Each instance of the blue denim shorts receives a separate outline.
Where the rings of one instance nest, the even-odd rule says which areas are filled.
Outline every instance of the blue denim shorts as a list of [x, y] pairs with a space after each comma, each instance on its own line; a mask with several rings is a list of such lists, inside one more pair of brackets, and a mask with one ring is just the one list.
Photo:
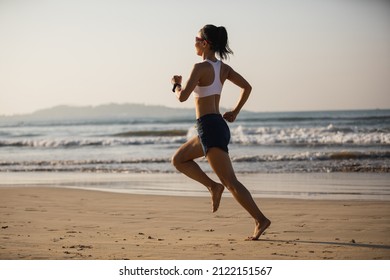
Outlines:
[[209, 149], [213, 147], [217, 147], [228, 153], [228, 145], [230, 141], [230, 130], [226, 122], [220, 114], [207, 114], [197, 119], [197, 126], [196, 124], [198, 134], [205, 156], [206, 156]]

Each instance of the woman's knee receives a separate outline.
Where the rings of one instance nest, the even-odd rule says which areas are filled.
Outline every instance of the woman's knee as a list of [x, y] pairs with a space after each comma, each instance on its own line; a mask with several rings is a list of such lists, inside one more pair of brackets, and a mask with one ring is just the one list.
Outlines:
[[174, 167], [178, 168], [178, 165], [179, 167], [181, 163], [180, 158], [177, 154], [177, 153], [173, 155], [171, 159], [171, 163]]
[[179, 170], [182, 164], [186, 162], [187, 161], [183, 155], [184, 154], [180, 151], [182, 150], [178, 150], [172, 157], [171, 159], [171, 163], [175, 168]]

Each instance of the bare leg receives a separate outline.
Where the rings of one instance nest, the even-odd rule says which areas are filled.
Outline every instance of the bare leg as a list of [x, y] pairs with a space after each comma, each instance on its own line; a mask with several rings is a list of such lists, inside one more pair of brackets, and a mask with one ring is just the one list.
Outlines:
[[184, 144], [179, 148], [175, 154], [172, 159], [172, 163], [178, 170], [192, 179], [206, 186], [210, 193], [212, 198], [212, 212], [216, 212], [218, 209], [224, 188], [223, 185], [214, 181], [204, 173], [199, 166], [194, 160], [195, 159], [204, 156], [203, 151], [198, 137], [196, 136]]
[[255, 228], [253, 236], [249, 237], [248, 240], [257, 240], [261, 235], [270, 225], [271, 221], [265, 217], [256, 204], [251, 195], [244, 185], [241, 184], [237, 179], [231, 163], [229, 155], [224, 151], [218, 148], [210, 148], [208, 152], [207, 157], [209, 163], [221, 181], [227, 188], [232, 194], [235, 199], [241, 204], [255, 220]]

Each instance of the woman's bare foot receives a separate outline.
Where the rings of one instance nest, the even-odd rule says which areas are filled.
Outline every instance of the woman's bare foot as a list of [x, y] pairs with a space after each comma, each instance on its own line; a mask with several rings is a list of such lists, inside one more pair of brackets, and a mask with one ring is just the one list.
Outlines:
[[209, 188], [210, 194], [211, 192], [212, 204], [212, 211], [213, 213], [217, 211], [219, 207], [222, 194], [224, 190], [224, 186], [222, 184], [218, 184], [213, 187], [214, 188]]
[[265, 220], [260, 223], [257, 221], [256, 220], [256, 224], [253, 236], [247, 238], [246, 240], [250, 241], [254, 241], [259, 239], [259, 238], [264, 232], [271, 224], [271, 221], [266, 218], [265, 219]]

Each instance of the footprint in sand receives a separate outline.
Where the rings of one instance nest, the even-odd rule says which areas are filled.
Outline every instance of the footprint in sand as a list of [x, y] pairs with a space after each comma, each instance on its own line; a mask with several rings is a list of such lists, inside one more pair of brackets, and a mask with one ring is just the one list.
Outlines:
[[60, 237], [58, 238], [53, 238], [52, 241], [55, 242], [59, 242], [60, 240], [64, 240], [65, 238]]
[[182, 228], [180, 227], [174, 227], [170, 228], [170, 230], [178, 230]]
[[[66, 246], [62, 246], [63, 249], [76, 249], [78, 251], [83, 251], [87, 249], [93, 249], [93, 246], [91, 245], [87, 245], [77, 244], [79, 245]], [[73, 252], [68, 251], [64, 251], [65, 254], [77, 254], [81, 255], [81, 254]]]

